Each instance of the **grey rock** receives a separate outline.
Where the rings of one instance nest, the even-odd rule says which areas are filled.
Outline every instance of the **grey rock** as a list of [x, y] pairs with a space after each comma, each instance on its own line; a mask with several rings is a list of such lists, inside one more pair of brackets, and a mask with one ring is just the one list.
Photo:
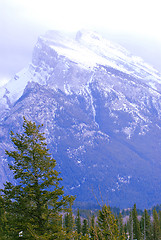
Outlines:
[[13, 149], [9, 136], [9, 131], [22, 132], [23, 116], [39, 124], [43, 124], [43, 130], [46, 135], [48, 146], [57, 163], [57, 168], [61, 173], [65, 192], [77, 196], [77, 201], [94, 202], [96, 195], [99, 201], [101, 197], [112, 206], [127, 207], [131, 206], [135, 203], [142, 208], [149, 207], [161, 201], [161, 165], [160, 161], [161, 151], [161, 122], [161, 76], [159, 72], [138, 57], [132, 55], [126, 50], [120, 46], [112, 43], [95, 33], [83, 31], [77, 33], [76, 38], [72, 39], [61, 33], [54, 31], [50, 31], [39, 38], [34, 50], [31, 64], [19, 73], [7, 84], [0, 89], [0, 148], [1, 160], [0, 167], [2, 184], [8, 179], [13, 181], [12, 175], [7, 167], [7, 163], [12, 160], [5, 157], [4, 149]]

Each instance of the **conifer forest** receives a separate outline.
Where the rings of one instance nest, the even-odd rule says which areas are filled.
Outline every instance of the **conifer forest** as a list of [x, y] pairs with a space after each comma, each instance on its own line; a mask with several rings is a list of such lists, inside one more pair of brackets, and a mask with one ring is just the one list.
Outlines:
[[136, 204], [131, 208], [121, 210], [117, 208], [111, 208], [108, 203], [98, 202], [98, 207], [88, 208], [82, 207], [80, 202], [77, 206], [75, 203], [77, 196], [65, 195], [63, 188], [63, 182], [59, 172], [56, 169], [56, 160], [50, 155], [45, 136], [41, 131], [41, 125], [37, 126], [36, 123], [29, 121], [24, 116], [23, 129], [23, 133], [17, 133], [11, 132], [10, 136], [13, 146], [11, 151], [6, 150], [6, 155], [12, 160], [9, 166], [15, 182], [6, 182], [1, 190], [0, 201], [0, 240], [7, 240], [25, 239], [32, 240], [74, 240], [78, 239], [83, 240], [128, 240], [157, 240], [161, 239], [161, 205], [155, 206], [151, 209], [138, 210]]

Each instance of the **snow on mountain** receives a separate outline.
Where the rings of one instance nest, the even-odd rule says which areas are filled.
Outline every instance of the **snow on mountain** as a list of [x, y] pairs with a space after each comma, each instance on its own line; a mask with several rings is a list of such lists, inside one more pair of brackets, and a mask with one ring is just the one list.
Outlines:
[[[33, 52], [32, 61], [27, 68], [18, 73], [6, 84], [0, 88], [0, 152], [5, 160], [4, 149], [12, 147], [9, 141], [9, 130], [20, 131], [22, 122], [22, 115], [38, 123], [43, 123], [48, 145], [57, 161], [59, 169], [62, 173], [66, 192], [77, 195], [79, 201], [92, 201], [93, 198], [89, 190], [89, 186], [94, 188], [96, 194], [100, 195], [98, 186], [101, 186], [102, 195], [109, 198], [109, 203], [123, 207], [136, 202], [141, 207], [149, 206], [161, 200], [160, 191], [160, 174], [161, 166], [160, 162], [161, 106], [161, 74], [151, 66], [143, 61], [140, 57], [134, 56], [124, 48], [105, 39], [93, 32], [82, 30], [77, 33], [75, 39], [57, 31], [50, 31], [39, 38]], [[0, 169], [3, 181], [7, 178], [11, 178], [7, 168], [7, 160], [1, 162]], [[144, 196], [144, 204], [142, 201]]]
[[[35, 63], [34, 55], [36, 55], [38, 51], [42, 50], [41, 54], [45, 54], [39, 57], [46, 57], [44, 55], [53, 50], [56, 60], [63, 58], [66, 63], [66, 69], [63, 69], [63, 71], [68, 71], [69, 65], [71, 61], [78, 65], [79, 67], [84, 68], [88, 71], [93, 71], [93, 69], [100, 65], [111, 67], [120, 71], [131, 75], [140, 79], [146, 83], [151, 88], [155, 90], [160, 90], [161, 76], [154, 68], [146, 63], [139, 57], [133, 56], [125, 49], [117, 44], [114, 44], [107, 40], [103, 38], [96, 33], [88, 31], [80, 31], [76, 34], [76, 38], [74, 39], [67, 38], [66, 36], [61, 33], [57, 31], [48, 31], [45, 35], [40, 37], [38, 42], [35, 47], [36, 51], [33, 56], [32, 64], [30, 64], [28, 72], [26, 68], [14, 76], [5, 86], [1, 87], [0, 96], [1, 100], [7, 103], [7, 101], [2, 98], [7, 98], [11, 104], [21, 96], [26, 85], [28, 81], [35, 81], [41, 84], [46, 84], [50, 76], [50, 72], [52, 72], [52, 68], [46, 69], [46, 63], [43, 67], [43, 63], [42, 58], [38, 59], [41, 63], [41, 74], [37, 69], [37, 63]], [[66, 84], [63, 90], [67, 89], [70, 84]], [[79, 87], [83, 83], [78, 82]], [[58, 87], [55, 83], [55, 87]]]

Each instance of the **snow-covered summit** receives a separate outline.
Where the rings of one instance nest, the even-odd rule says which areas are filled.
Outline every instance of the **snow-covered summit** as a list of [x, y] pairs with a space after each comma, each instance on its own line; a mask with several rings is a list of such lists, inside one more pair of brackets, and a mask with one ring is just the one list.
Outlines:
[[[88, 82], [91, 81], [91, 77], [96, 68], [103, 66], [109, 68], [109, 67], [116, 70], [129, 75], [135, 78], [140, 79], [142, 83], [157, 91], [161, 92], [161, 75], [151, 66], [146, 63], [139, 57], [131, 55], [126, 49], [117, 44], [112, 43], [98, 34], [92, 31], [82, 30], [83, 31], [78, 31], [74, 37], [58, 31], [49, 31], [44, 35], [39, 37], [38, 41], [34, 49], [33, 54], [32, 62], [29, 67], [16, 74], [8, 83], [0, 88], [1, 109], [7, 108], [20, 98], [28, 82], [32, 81], [37, 82], [43, 85], [49, 85], [53, 88], [59, 88], [65, 92], [69, 92], [84, 88], [84, 85], [88, 85]], [[78, 71], [82, 73], [77, 74]]]
[[153, 68], [152, 66], [147, 63], [141, 58], [137, 56], [133, 56], [130, 52], [118, 44], [112, 42], [104, 38], [95, 32], [84, 30], [77, 32], [75, 38], [68, 37], [64, 34], [57, 31], [50, 31], [45, 34], [42, 38], [43, 41], [52, 48], [59, 54], [66, 57], [79, 64], [87, 68], [91, 67], [95, 67], [98, 65], [102, 65], [109, 66], [132, 75], [143, 79], [148, 77], [149, 80], [149, 75], [151, 75], [151, 79], [161, 82], [161, 76], [158, 71]]
[[[94, 186], [95, 190], [100, 185], [104, 198], [109, 197], [113, 204], [119, 204], [123, 207], [125, 203], [129, 205], [132, 201], [141, 204], [143, 199], [150, 205], [160, 200], [161, 167], [160, 162], [161, 150], [160, 146], [161, 124], [161, 78], [158, 72], [140, 58], [132, 55], [125, 49], [90, 31], [78, 31], [75, 37], [56, 31], [50, 31], [39, 38], [34, 48], [31, 64], [13, 77], [7, 84], [0, 88], [0, 154], [4, 157], [4, 149], [11, 147], [9, 140], [9, 131], [20, 132], [23, 115], [38, 124], [42, 124], [49, 146], [65, 181], [65, 190], [70, 194], [79, 196], [79, 201], [92, 201], [89, 186]], [[0, 166], [0, 172], [3, 168], [4, 160]]]

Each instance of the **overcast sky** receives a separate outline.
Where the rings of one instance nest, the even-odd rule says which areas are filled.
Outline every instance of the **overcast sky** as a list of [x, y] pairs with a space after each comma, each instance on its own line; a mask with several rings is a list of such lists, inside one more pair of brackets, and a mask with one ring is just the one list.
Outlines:
[[140, 55], [146, 58], [146, 60], [158, 69], [161, 69], [161, 40], [160, 25], [161, 21], [160, 4], [160, 0], [0, 0], [0, 85], [9, 78], [24, 67], [31, 61], [32, 51], [39, 35], [44, 34], [47, 30], [54, 29], [75, 32], [83, 28], [94, 30], [114, 41], [119, 43], [125, 46], [135, 54]]

